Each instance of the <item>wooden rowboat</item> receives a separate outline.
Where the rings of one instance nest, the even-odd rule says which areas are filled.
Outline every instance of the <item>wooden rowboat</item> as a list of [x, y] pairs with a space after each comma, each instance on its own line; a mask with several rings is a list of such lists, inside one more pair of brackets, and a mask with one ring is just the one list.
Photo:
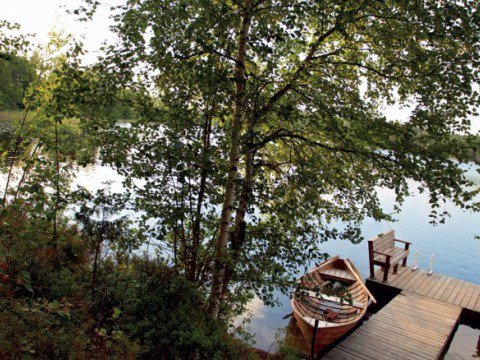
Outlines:
[[[304, 338], [308, 344], [313, 344], [312, 338], [315, 334], [315, 343], [314, 348], [315, 354], [342, 336], [355, 326], [365, 315], [370, 300], [376, 302], [374, 298], [364, 284], [356, 268], [348, 259], [341, 259], [337, 256], [322, 263], [299, 279], [298, 286], [291, 301], [293, 313]], [[319, 321], [315, 332], [315, 326], [316, 320]]]

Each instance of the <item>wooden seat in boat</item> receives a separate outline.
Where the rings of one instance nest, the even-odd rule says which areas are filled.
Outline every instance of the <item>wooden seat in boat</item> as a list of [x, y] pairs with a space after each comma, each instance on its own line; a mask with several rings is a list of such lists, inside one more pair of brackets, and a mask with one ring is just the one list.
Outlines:
[[332, 280], [345, 282], [349, 284], [355, 282], [356, 280], [354, 276], [349, 272], [348, 271], [339, 269], [332, 268], [330, 269], [323, 269], [319, 271], [319, 273], [322, 277], [324, 279], [328, 279]]
[[307, 294], [310, 298], [311, 297], [321, 300], [323, 302], [330, 302], [342, 305], [349, 305], [358, 308], [363, 309], [365, 306], [365, 304], [359, 301], [353, 300], [351, 305], [347, 300], [343, 300], [339, 297], [331, 296], [329, 296], [322, 294], [321, 297], [317, 295], [318, 294], [312, 291], [308, 291]]
[[[338, 324], [321, 320], [319, 320], [318, 324], [318, 328], [325, 327], [329, 327], [338, 326]], [[315, 324], [315, 320], [317, 319], [313, 318], [304, 316], [303, 319], [312, 326], [316, 325]]]

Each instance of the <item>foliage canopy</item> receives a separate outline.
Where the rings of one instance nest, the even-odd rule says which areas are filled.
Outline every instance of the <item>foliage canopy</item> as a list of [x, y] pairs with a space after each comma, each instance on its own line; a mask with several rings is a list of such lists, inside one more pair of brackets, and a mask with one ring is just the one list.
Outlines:
[[[358, 226], [363, 218], [392, 219], [383, 210], [377, 195], [378, 186], [395, 190], [398, 204], [408, 195], [411, 178], [430, 194], [433, 221], [444, 221], [441, 204], [451, 198], [457, 205], [477, 209], [470, 186], [456, 163], [468, 158], [475, 139], [467, 135], [461, 140], [451, 134], [468, 134], [471, 116], [477, 114], [480, 52], [480, 17], [474, 1], [346, 1], [256, 0], [236, 1], [192, 0], [130, 2], [113, 10], [119, 44], [109, 47], [98, 68], [110, 90], [127, 89], [137, 94], [133, 104], [143, 119], [133, 131], [101, 126], [95, 134], [102, 140], [102, 160], [113, 165], [126, 177], [126, 186], [132, 192], [131, 207], [144, 213], [144, 227], [167, 248], [173, 264], [183, 267], [190, 280], [212, 285], [213, 300], [248, 290], [268, 301], [275, 287], [286, 291], [300, 266], [322, 257], [320, 243], [331, 238], [362, 239]], [[395, 102], [414, 108], [409, 119], [387, 120], [380, 109]], [[335, 229], [334, 220], [347, 222], [345, 229]], [[242, 286], [228, 287], [231, 279]]]
[[[300, 267], [322, 258], [321, 242], [336, 238], [361, 241], [360, 223], [366, 216], [379, 220], [392, 219], [381, 207], [377, 192], [379, 187], [393, 189], [399, 205], [408, 194], [411, 184], [429, 192], [433, 221], [444, 221], [443, 202], [450, 200], [462, 207], [479, 210], [473, 199], [477, 192], [465, 178], [457, 162], [467, 160], [477, 140], [468, 134], [471, 116], [477, 115], [480, 54], [480, 17], [475, 1], [381, 1], [227, 0], [134, 0], [112, 9], [118, 43], [108, 47], [97, 65], [84, 69], [74, 57], [82, 52], [76, 48], [52, 75], [47, 93], [53, 101], [44, 101], [44, 111], [56, 126], [64, 117], [81, 120], [82, 132], [101, 144], [101, 161], [114, 166], [125, 178], [125, 198], [131, 210], [141, 214], [139, 228], [160, 244], [163, 257], [203, 289], [211, 289], [210, 312], [216, 318], [222, 300], [246, 300], [254, 293], [271, 303], [275, 288], [288, 292]], [[119, 128], [106, 110], [111, 103], [122, 104], [141, 118], [132, 129]], [[388, 120], [381, 110], [385, 105], [397, 102], [413, 109], [408, 119]], [[89, 0], [76, 12], [89, 18], [99, 3]], [[348, 225], [337, 229], [337, 219]], [[57, 145], [54, 158], [60, 158]]]

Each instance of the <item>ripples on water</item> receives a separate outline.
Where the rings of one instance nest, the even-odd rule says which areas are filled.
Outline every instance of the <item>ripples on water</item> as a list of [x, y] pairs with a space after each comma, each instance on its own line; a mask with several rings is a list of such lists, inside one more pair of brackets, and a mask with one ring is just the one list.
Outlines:
[[445, 355], [444, 359], [447, 360], [474, 359], [480, 358], [480, 330], [464, 324], [460, 324], [456, 330], [448, 351]]

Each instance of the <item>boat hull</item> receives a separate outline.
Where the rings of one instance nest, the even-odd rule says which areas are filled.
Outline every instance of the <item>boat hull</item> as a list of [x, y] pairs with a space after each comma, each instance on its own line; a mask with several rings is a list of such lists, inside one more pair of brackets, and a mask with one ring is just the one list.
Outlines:
[[[295, 293], [291, 302], [294, 317], [307, 344], [311, 347], [312, 339], [315, 333], [315, 341], [314, 352], [318, 352], [337, 340], [347, 333], [359, 323], [366, 313], [370, 298], [375, 301], [361, 279], [356, 268], [346, 259], [341, 259], [337, 256], [321, 264], [300, 279], [300, 284], [308, 288], [324, 284], [329, 281], [338, 281], [344, 278], [347, 290], [352, 299], [351, 303], [324, 295], [318, 296], [307, 291], [307, 295]], [[327, 308], [333, 310], [339, 315], [331, 322], [325, 319], [324, 312]], [[314, 328], [315, 319], [320, 320], [316, 333]]]
[[[336, 327], [320, 327], [317, 329], [315, 345], [315, 353], [319, 352], [340, 338], [348, 332], [361, 320], [363, 316], [351, 323], [344, 325], [340, 325]], [[293, 312], [298, 326], [306, 342], [309, 346], [312, 342], [312, 337], [314, 333], [314, 327], [304, 320], [298, 313], [299, 312]], [[292, 308], [294, 305], [292, 302]]]

